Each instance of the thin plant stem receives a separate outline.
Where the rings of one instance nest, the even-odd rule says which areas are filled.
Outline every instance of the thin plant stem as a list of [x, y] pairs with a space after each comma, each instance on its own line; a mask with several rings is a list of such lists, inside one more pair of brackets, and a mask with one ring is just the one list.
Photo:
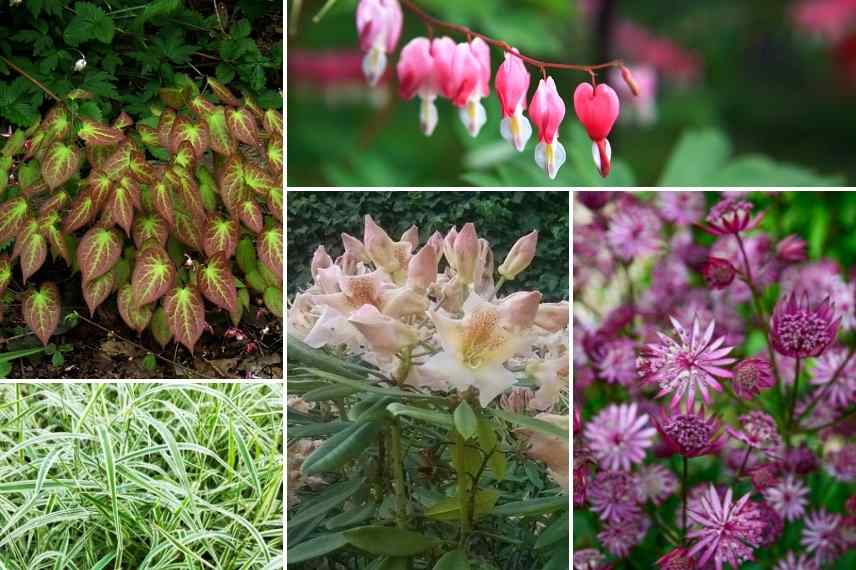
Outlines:
[[748, 462], [748, 460], [752, 450], [752, 448], [747, 446], [747, 448], [740, 466], [736, 475], [736, 479], [740, 479], [743, 473]]
[[840, 364], [827, 384], [817, 391], [817, 395], [811, 400], [805, 410], [798, 416], [797, 421], [801, 420], [807, 415], [811, 413], [819, 402], [839, 379], [842, 377], [842, 373], [844, 369], [850, 361], [856, 351], [856, 345], [852, 345], [849, 349], [845, 360]]
[[795, 365], [794, 382], [791, 399], [787, 423], [786, 426], [786, 446], [790, 449], [790, 443], [791, 433], [793, 426], [795, 411], [797, 397], [799, 389], [799, 383], [801, 359], [800, 357], [795, 357]]
[[0, 55], [0, 61], [2, 61], [12, 69], [38, 87], [50, 97], [56, 101], [61, 103], [61, 99], [55, 94], [45, 85], [41, 82], [16, 65], [4, 56]]
[[852, 415], [856, 414], [856, 406], [852, 407], [834, 420], [831, 421], [814, 428], [808, 429], [807, 432], [811, 433], [820, 431], [834, 426], [843, 421]]
[[682, 482], [682, 542], [686, 544], [687, 536], [687, 513], [688, 507], [687, 503], [688, 485], [688, 459], [686, 456], [682, 456], [683, 465]]
[[406, 485], [403, 468], [403, 462], [401, 446], [401, 429], [396, 419], [390, 425], [390, 459], [392, 471], [395, 497], [395, 514], [396, 524], [399, 529], [407, 529], [407, 506]]

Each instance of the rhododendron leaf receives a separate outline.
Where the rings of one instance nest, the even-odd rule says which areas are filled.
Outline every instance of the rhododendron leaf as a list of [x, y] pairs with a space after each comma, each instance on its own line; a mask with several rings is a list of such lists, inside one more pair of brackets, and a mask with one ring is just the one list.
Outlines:
[[41, 165], [41, 170], [42, 178], [48, 185], [52, 189], [59, 187], [67, 181], [77, 172], [80, 162], [80, 153], [78, 148], [73, 145], [69, 146], [59, 142], [54, 142], [48, 148]]
[[230, 263], [223, 253], [216, 253], [208, 259], [206, 264], [202, 266], [197, 276], [199, 289], [205, 297], [214, 304], [228, 311], [233, 311], [237, 298], [237, 290], [235, 284], [235, 279], [231, 272]]
[[51, 336], [55, 331], [59, 322], [61, 311], [59, 290], [53, 282], [44, 282], [39, 289], [28, 289], [23, 296], [22, 308], [24, 320], [44, 345], [47, 345]]
[[273, 109], [265, 111], [263, 122], [263, 126], [265, 130], [271, 137], [278, 138], [282, 138], [283, 132], [283, 117], [279, 112]]
[[153, 197], [154, 207], [156, 211], [164, 220], [170, 228], [175, 227], [175, 215], [174, 217], [175, 206], [173, 193], [171, 188], [162, 180], [153, 187]]
[[283, 193], [281, 188], [271, 189], [271, 190], [268, 196], [267, 204], [271, 214], [279, 221], [283, 222]]
[[266, 306], [276, 317], [283, 318], [283, 292], [280, 288], [271, 286], [266, 289], [263, 295], [263, 299]]
[[254, 233], [258, 233], [262, 231], [263, 227], [263, 218], [261, 209], [255, 201], [251, 200], [246, 200], [239, 206], [239, 216], [244, 225]]
[[63, 221], [63, 232], [70, 233], [82, 227], [94, 219], [96, 213], [96, 209], [90, 191], [87, 190], [77, 195], [72, 203], [70, 208]]
[[196, 250], [201, 250], [201, 227], [193, 217], [181, 210], [175, 210], [175, 235], [178, 239], [182, 243]]
[[131, 188], [125, 185], [115, 185], [112, 192], [107, 207], [113, 220], [123, 228], [129, 237], [131, 233], [131, 227], [133, 223], [134, 208]]
[[154, 302], [164, 295], [173, 285], [175, 278], [176, 270], [168, 254], [162, 247], [154, 245], [146, 248], [138, 255], [131, 280], [131, 285], [133, 289], [133, 301], [135, 305], [144, 305]]
[[281, 228], [271, 228], [261, 233], [262, 234], [258, 237], [257, 246], [258, 259], [277, 277], [279, 283], [282, 283], [284, 246], [283, 245], [283, 234]]
[[168, 292], [165, 297], [163, 303], [169, 327], [176, 341], [184, 345], [192, 352], [196, 343], [200, 337], [206, 326], [204, 304], [199, 291], [193, 286], [177, 287]]
[[81, 118], [82, 125], [78, 132], [78, 137], [85, 141], [89, 145], [95, 146], [115, 144], [125, 139], [124, 133], [117, 128], [108, 126], [87, 118]]
[[169, 234], [169, 228], [165, 221], [158, 214], [147, 214], [142, 216], [137, 216], [132, 227], [132, 234], [133, 240], [137, 248], [142, 248], [143, 243], [150, 239], [155, 241], [165, 248]]
[[141, 334], [149, 324], [153, 311], [151, 305], [146, 305], [136, 306], [134, 302], [134, 294], [131, 285], [125, 285], [119, 291], [117, 298], [117, 304], [121, 317], [130, 328]]
[[112, 269], [99, 277], [83, 283], [82, 289], [84, 298], [90, 311], [90, 316], [94, 316], [96, 308], [105, 300], [107, 299], [114, 289], [115, 281], [115, 270]]
[[85, 233], [77, 248], [77, 259], [84, 282], [91, 280], [104, 274], [114, 266], [120, 257], [122, 249], [122, 237], [114, 228], [94, 227]]
[[224, 104], [236, 107], [241, 105], [241, 103], [228, 88], [212, 77], [208, 77], [207, 80], [209, 86], [217, 98]]
[[29, 209], [27, 202], [23, 197], [18, 197], [7, 201], [0, 206], [0, 243], [4, 242], [17, 235], [21, 228], [28, 213]]
[[248, 145], [255, 146], [259, 145], [259, 137], [258, 128], [254, 117], [247, 109], [228, 109], [226, 112], [226, 120], [228, 129], [234, 138], [243, 143]]
[[238, 223], [233, 220], [229, 220], [218, 217], [208, 217], [203, 234], [203, 250], [206, 256], [210, 257], [219, 252], [223, 253], [227, 259], [231, 258], [234, 254], [238, 243], [240, 229]]
[[0, 255], [0, 296], [1, 298], [11, 280], [12, 274], [12, 265], [8, 256], [6, 255]]
[[176, 112], [170, 108], [166, 108], [161, 113], [158, 126], [158, 140], [161, 147], [168, 148], [170, 147], [170, 137], [173, 125], [177, 118]]
[[371, 554], [403, 557], [415, 555], [430, 549], [436, 545], [436, 541], [422, 534], [412, 531], [376, 525], [378, 526], [366, 526], [354, 528], [344, 531], [345, 538], [352, 545]]
[[212, 150], [217, 153], [224, 156], [231, 156], [237, 151], [237, 144], [228, 129], [226, 121], [225, 110], [221, 107], [217, 107], [214, 111], [207, 116], [206, 120], [209, 133], [209, 143]]

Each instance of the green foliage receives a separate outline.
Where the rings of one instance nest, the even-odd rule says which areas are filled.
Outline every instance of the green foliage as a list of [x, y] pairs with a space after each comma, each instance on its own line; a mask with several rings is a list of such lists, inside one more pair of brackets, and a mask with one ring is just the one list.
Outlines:
[[290, 193], [288, 203], [288, 233], [287, 237], [289, 286], [288, 293], [292, 294], [310, 282], [309, 265], [315, 247], [321, 243], [333, 257], [342, 253], [340, 233], [345, 232], [362, 239], [363, 216], [368, 214], [396, 240], [411, 224], [418, 225], [422, 243], [435, 231], [446, 232], [451, 227], [473, 220], [480, 236], [484, 236], [493, 245], [496, 264], [500, 264], [508, 251], [518, 238], [534, 229], [540, 231], [535, 263], [515, 280], [506, 284], [503, 291], [539, 289], [548, 301], [557, 301], [568, 297], [568, 263], [569, 193], [561, 191], [473, 192], [352, 192], [306, 191]]

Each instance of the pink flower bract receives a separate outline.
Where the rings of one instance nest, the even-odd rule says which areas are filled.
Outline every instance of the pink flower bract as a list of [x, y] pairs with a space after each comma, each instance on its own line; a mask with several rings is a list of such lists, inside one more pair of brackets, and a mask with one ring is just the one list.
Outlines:
[[602, 469], [629, 471], [632, 464], [642, 463], [645, 456], [645, 450], [653, 444], [653, 437], [656, 433], [655, 429], [649, 426], [647, 414], [638, 415], [636, 402], [631, 404], [613, 404], [602, 411], [591, 421], [586, 426], [584, 434], [589, 443], [593, 455]]
[[713, 561], [717, 570], [721, 570], [724, 563], [728, 563], [736, 570], [744, 562], [753, 558], [753, 551], [760, 543], [763, 524], [759, 519], [758, 511], [749, 504], [749, 494], [745, 495], [735, 502], [732, 498], [732, 490], [728, 489], [722, 498], [712, 484], [708, 491], [700, 500], [700, 509], [689, 508], [689, 517], [701, 527], [688, 533], [688, 537], [697, 541], [690, 550], [690, 554], [697, 557], [699, 566], [703, 567], [709, 561]]

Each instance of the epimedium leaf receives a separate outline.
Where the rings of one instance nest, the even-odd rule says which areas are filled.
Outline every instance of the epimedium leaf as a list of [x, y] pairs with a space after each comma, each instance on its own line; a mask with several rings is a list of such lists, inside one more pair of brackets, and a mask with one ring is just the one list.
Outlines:
[[60, 220], [59, 212], [52, 211], [39, 217], [39, 222], [42, 232], [51, 248], [54, 259], [58, 254], [65, 261], [67, 265], [71, 266], [71, 259], [65, 237], [58, 227]]
[[156, 341], [164, 348], [172, 339], [172, 332], [169, 325], [167, 315], [165, 310], [162, 306], [158, 306], [155, 310], [149, 325], [149, 328]]
[[246, 200], [239, 205], [239, 216], [244, 225], [254, 233], [259, 234], [263, 229], [263, 218], [261, 209], [257, 203], [253, 200]]
[[212, 150], [218, 154], [228, 157], [236, 153], [237, 147], [237, 143], [229, 131], [226, 120], [226, 116], [224, 108], [218, 106], [206, 117], [206, 121], [209, 132], [209, 143]]
[[86, 180], [87, 186], [91, 194], [96, 211], [101, 209], [105, 205], [110, 194], [110, 190], [113, 183], [109, 176], [102, 171], [93, 171]]
[[124, 140], [125, 136], [123, 132], [117, 128], [106, 125], [87, 118], [81, 118], [82, 125], [78, 132], [78, 137], [85, 141], [89, 145], [95, 146], [110, 145], [118, 143]]
[[267, 201], [268, 208], [270, 212], [279, 222], [283, 221], [283, 190], [279, 187], [271, 190], [268, 196]]
[[0, 296], [2, 296], [11, 280], [12, 274], [12, 266], [9, 257], [6, 255], [0, 255]]
[[22, 305], [24, 320], [46, 347], [59, 322], [61, 311], [59, 290], [53, 282], [44, 282], [39, 289], [31, 288], [24, 293]]
[[177, 209], [174, 214], [175, 218], [175, 237], [182, 243], [195, 250], [201, 250], [201, 228], [195, 219], [184, 211]]
[[170, 148], [170, 137], [173, 125], [177, 118], [177, 115], [175, 110], [169, 107], [164, 109], [161, 113], [158, 125], [158, 140], [161, 146], [165, 148]]
[[54, 189], [60, 186], [70, 179], [78, 169], [80, 164], [80, 153], [78, 148], [74, 145], [67, 145], [57, 141], [50, 145], [47, 150], [41, 165], [41, 172], [43, 180], [47, 183], [50, 188]]
[[78, 245], [77, 252], [77, 259], [84, 282], [99, 277], [111, 269], [119, 259], [122, 249], [122, 237], [115, 229], [95, 226], [86, 232]]
[[215, 108], [214, 104], [207, 100], [201, 95], [197, 95], [188, 104], [191, 109], [199, 118], [203, 119], [213, 112]]
[[207, 82], [212, 91], [221, 102], [227, 105], [237, 107], [241, 105], [241, 103], [227, 87], [211, 77], [207, 77]]
[[51, 196], [40, 206], [39, 211], [40, 217], [52, 212], [58, 212], [64, 208], [70, 199], [68, 192], [60, 191]]
[[161, 298], [173, 285], [175, 278], [176, 270], [167, 252], [161, 245], [149, 245], [138, 255], [131, 279], [131, 285], [133, 292], [133, 304], [137, 306], [149, 304]]
[[169, 327], [176, 341], [182, 344], [192, 352], [196, 343], [199, 339], [206, 326], [204, 304], [199, 291], [193, 286], [175, 287], [167, 293], [163, 302]]
[[205, 209], [195, 179], [184, 169], [173, 167], [167, 171], [168, 179], [174, 182], [175, 194], [177, 201], [177, 206], [188, 213], [192, 218], [202, 224], [206, 217]]
[[0, 205], [0, 242], [4, 242], [16, 236], [20, 230], [27, 216], [29, 209], [28, 203], [25, 198], [19, 196]]
[[209, 136], [207, 126], [203, 123], [196, 123], [185, 117], [179, 117], [173, 124], [170, 136], [171, 152], [176, 153], [182, 142], [188, 142], [193, 150], [196, 160], [201, 158], [209, 146]]
[[153, 196], [154, 207], [156, 211], [171, 229], [175, 227], [175, 203], [172, 189], [163, 179], [154, 185], [152, 192]]
[[248, 145], [255, 146], [259, 145], [259, 137], [258, 128], [254, 116], [246, 109], [241, 108], [226, 110], [226, 121], [228, 129], [234, 138], [243, 143]]
[[115, 281], [115, 272], [112, 268], [111, 270], [96, 278], [83, 283], [82, 287], [84, 299], [90, 311], [90, 316], [94, 316], [96, 308], [107, 299], [114, 289]]
[[125, 285], [119, 291], [117, 298], [117, 304], [121, 317], [130, 328], [136, 331], [140, 334], [145, 330], [149, 323], [153, 313], [151, 305], [141, 305], [137, 306], [134, 302], [134, 293], [131, 285]]
[[203, 232], [203, 250], [206, 256], [210, 257], [221, 251], [227, 259], [231, 258], [234, 254], [237, 247], [240, 231], [239, 225], [236, 221], [229, 219], [225, 219], [218, 216], [209, 216], [206, 222], [205, 228]]
[[26, 284], [27, 279], [35, 273], [45, 262], [47, 255], [47, 240], [40, 230], [39, 223], [35, 221], [36, 230], [28, 231], [24, 237], [16, 242], [16, 246], [21, 243], [19, 252], [23, 283]]
[[211, 256], [200, 270], [197, 276], [199, 289], [207, 300], [230, 312], [234, 309], [237, 299], [237, 290], [235, 284], [235, 278], [231, 272], [229, 260], [221, 251]]
[[96, 214], [96, 208], [91, 193], [91, 189], [87, 189], [76, 196], [71, 205], [63, 220], [63, 231], [66, 233], [71, 233], [87, 224], [93, 220]]
[[282, 177], [284, 165], [284, 153], [282, 139], [274, 137], [269, 140], [266, 149], [265, 157], [268, 164], [279, 177]]
[[113, 190], [106, 207], [109, 211], [111, 218], [123, 228], [128, 236], [130, 236], [134, 215], [134, 207], [132, 194], [132, 190], [128, 185], [118, 184], [113, 186]]
[[244, 178], [245, 185], [261, 196], [267, 196], [272, 188], [280, 188], [281, 184], [277, 183], [270, 175], [259, 167], [253, 164], [249, 163], [245, 165]]
[[132, 237], [135, 244], [139, 250], [147, 240], [153, 240], [165, 248], [169, 235], [169, 227], [162, 217], [154, 213], [150, 213], [135, 218], [132, 228]]
[[281, 228], [274, 227], [264, 231], [259, 235], [257, 243], [257, 249], [258, 259], [278, 278], [278, 282], [282, 284], [284, 250], [283, 245], [283, 234]]
[[283, 132], [283, 115], [274, 109], [270, 109], [265, 111], [263, 119], [263, 127], [268, 134], [272, 137], [277, 137], [282, 138]]
[[133, 125], [134, 125], [134, 120], [126, 111], [121, 111], [114, 121], [112, 127], [116, 129], [124, 129]]
[[237, 217], [238, 210], [239, 206], [246, 198], [247, 193], [245, 183], [244, 165], [240, 155], [234, 155], [227, 160], [219, 177], [220, 196], [227, 209], [233, 217]]

